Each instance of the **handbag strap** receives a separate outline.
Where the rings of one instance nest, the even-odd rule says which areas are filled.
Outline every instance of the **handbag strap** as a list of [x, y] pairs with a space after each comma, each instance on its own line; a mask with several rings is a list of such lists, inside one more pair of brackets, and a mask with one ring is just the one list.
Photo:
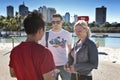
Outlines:
[[46, 34], [45, 37], [46, 43], [46, 47], [48, 47], [48, 42], [49, 32], [44, 33]]

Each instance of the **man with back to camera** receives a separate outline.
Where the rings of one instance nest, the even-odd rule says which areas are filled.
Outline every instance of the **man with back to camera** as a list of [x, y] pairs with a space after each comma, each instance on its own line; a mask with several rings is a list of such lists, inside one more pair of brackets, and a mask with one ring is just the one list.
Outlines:
[[53, 73], [54, 68], [55, 70], [55, 66], [52, 54], [51, 53], [48, 49], [43, 46], [39, 44], [38, 43], [39, 39], [40, 41], [41, 39], [44, 34], [44, 30], [45, 22], [43, 20], [42, 13], [41, 15], [38, 11], [34, 11], [30, 13], [25, 18], [23, 23], [26, 34], [27, 32], [27, 37], [26, 41], [20, 43], [19, 45], [12, 49], [10, 56], [10, 60], [9, 65], [10, 69], [10, 73], [12, 77], [16, 77], [17, 79], [18, 80], [55, 80], [55, 75]]

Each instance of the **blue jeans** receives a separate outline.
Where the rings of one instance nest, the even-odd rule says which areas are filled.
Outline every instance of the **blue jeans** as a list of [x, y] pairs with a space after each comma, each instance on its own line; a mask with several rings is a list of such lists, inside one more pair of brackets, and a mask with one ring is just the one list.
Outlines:
[[64, 80], [70, 80], [71, 78], [71, 73], [68, 72], [64, 70], [64, 66], [57, 66], [56, 68], [60, 70], [60, 71], [61, 72], [57, 73], [56, 80], [58, 80], [58, 76], [60, 75], [61, 79]]

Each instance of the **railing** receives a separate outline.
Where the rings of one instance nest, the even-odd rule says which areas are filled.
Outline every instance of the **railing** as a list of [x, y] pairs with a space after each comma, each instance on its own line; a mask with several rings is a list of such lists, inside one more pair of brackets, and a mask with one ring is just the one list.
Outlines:
[[[12, 44], [12, 48], [14, 48], [15, 44], [15, 40], [19, 42], [20, 42], [17, 38], [13, 37], [10, 37]], [[12, 51], [10, 51], [4, 54], [2, 55], [4, 56], [10, 53]]]

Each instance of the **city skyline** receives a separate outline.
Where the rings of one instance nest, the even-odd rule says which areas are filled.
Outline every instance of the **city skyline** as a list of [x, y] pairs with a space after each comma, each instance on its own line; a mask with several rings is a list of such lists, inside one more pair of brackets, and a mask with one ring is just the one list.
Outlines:
[[18, 12], [19, 8], [18, 10], [19, 5], [23, 4], [24, 1], [25, 5], [29, 8], [29, 11], [31, 11], [35, 9], [39, 10], [38, 9], [38, 8], [44, 6], [52, 8], [55, 8], [58, 14], [59, 12], [63, 17], [67, 11], [68, 12], [69, 12], [71, 17], [71, 21], [73, 21], [73, 19], [74, 15], [83, 16], [89, 16], [89, 22], [91, 22], [95, 21], [95, 12], [96, 8], [103, 6], [105, 6], [107, 8], [107, 12], [106, 21], [111, 23], [112, 22], [116, 22], [120, 23], [120, 14], [119, 16], [120, 12], [118, 9], [120, 6], [119, 4], [120, 2], [119, 0], [114, 1], [106, 0], [64, 0], [66, 1], [60, 0], [23, 0], [25, 1], [19, 0], [6, 0], [6, 2], [2, 0], [0, 0], [0, 6], [1, 4], [0, 11], [0, 15], [6, 16], [7, 12], [6, 14], [6, 7], [10, 5], [12, 5], [14, 8], [14, 12], [18, 11], [16, 12]]

